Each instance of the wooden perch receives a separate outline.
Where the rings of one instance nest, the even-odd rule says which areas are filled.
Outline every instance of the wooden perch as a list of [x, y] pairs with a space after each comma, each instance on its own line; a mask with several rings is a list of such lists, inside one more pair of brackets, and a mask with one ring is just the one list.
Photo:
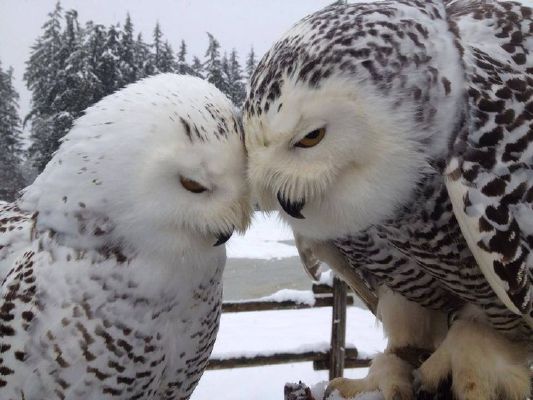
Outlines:
[[[246, 356], [227, 358], [222, 358], [212, 357], [209, 361], [207, 369], [215, 369], [238, 368], [280, 364], [286, 363], [305, 362], [313, 361], [314, 370], [328, 370], [330, 363], [330, 352], [312, 351], [299, 353], [283, 352], [267, 355], [260, 355]], [[358, 358], [357, 348], [347, 348], [345, 351], [345, 358], [344, 363], [347, 368], [368, 367], [371, 360], [366, 358], [362, 359]]]
[[[255, 311], [281, 310], [296, 309], [305, 309], [323, 307], [331, 307], [333, 304], [333, 299], [330, 295], [329, 297], [315, 297], [315, 303], [312, 305], [291, 300], [281, 301], [268, 301], [256, 300], [248, 301], [224, 302], [222, 306], [222, 311], [225, 313], [246, 312]], [[347, 305], [353, 305], [354, 301], [352, 297], [347, 297]]]

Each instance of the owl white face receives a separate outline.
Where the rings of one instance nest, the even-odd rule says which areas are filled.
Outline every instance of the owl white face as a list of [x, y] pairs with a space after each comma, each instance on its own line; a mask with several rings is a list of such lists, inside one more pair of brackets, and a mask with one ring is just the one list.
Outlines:
[[234, 230], [244, 230], [250, 222], [250, 209], [246, 175], [246, 159], [242, 133], [234, 107], [228, 99], [212, 85], [197, 78], [167, 74], [162, 74], [133, 84], [102, 100], [88, 110], [67, 135], [60, 149], [43, 172], [25, 194], [24, 199], [29, 209], [40, 211], [39, 221], [45, 228], [52, 229], [67, 238], [73, 238], [73, 245], [94, 248], [117, 241], [127, 243], [137, 251], [165, 254], [179, 254], [192, 249], [199, 253], [198, 246], [205, 252], [226, 241]]
[[285, 220], [300, 234], [317, 239], [331, 239], [362, 229], [389, 217], [398, 205], [405, 201], [413, 187], [420, 166], [424, 161], [409, 142], [408, 126], [399, 118], [387, 112], [390, 108], [389, 100], [370, 95], [362, 86], [358, 87], [347, 81], [329, 80], [316, 89], [310, 89], [304, 85], [288, 87], [288, 82], [282, 90], [279, 99], [260, 115], [245, 115], [244, 122], [249, 163], [248, 172], [254, 199], [266, 210], [278, 209]]
[[249, 224], [251, 211], [245, 174], [246, 168], [246, 159], [243, 145], [237, 133], [231, 133], [225, 138], [217, 140], [212, 138], [208, 141], [196, 140], [192, 142], [185, 140], [174, 132], [169, 132], [168, 140], [160, 140], [161, 145], [147, 150], [139, 170], [137, 189], [138, 205], [146, 220], [160, 231], [170, 233], [169, 240], [176, 240], [176, 234], [186, 233], [187, 241], [202, 243], [207, 246], [217, 246], [226, 242], [235, 230], [244, 231]]

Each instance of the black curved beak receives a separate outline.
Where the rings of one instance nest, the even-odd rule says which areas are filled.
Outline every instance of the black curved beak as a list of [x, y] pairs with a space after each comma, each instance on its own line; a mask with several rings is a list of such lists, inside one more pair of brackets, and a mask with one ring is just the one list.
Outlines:
[[225, 243], [229, 240], [233, 233], [233, 229], [232, 229], [228, 232], [221, 233], [217, 235], [217, 242], [213, 245], [216, 246], [214, 247], [219, 246]]
[[290, 200], [286, 200], [279, 191], [277, 194], [277, 198], [281, 206], [286, 213], [294, 218], [299, 219], [306, 219], [301, 213], [301, 211], [305, 205], [305, 201], [303, 200], [295, 202], [291, 202]]

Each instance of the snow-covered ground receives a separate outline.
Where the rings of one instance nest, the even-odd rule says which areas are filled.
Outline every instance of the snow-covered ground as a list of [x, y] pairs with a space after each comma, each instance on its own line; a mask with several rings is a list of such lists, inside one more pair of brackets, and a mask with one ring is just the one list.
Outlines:
[[[217, 340], [213, 353], [213, 357], [224, 358], [240, 355], [273, 354], [277, 352], [320, 350], [326, 350], [329, 344], [331, 321], [331, 308], [318, 308], [302, 310], [270, 311], [228, 314], [223, 315]], [[219, 400], [274, 400], [283, 398], [283, 388], [285, 383], [302, 381], [310, 386], [328, 379], [328, 371], [314, 371], [310, 362], [272, 366], [206, 371], [193, 395], [191, 400], [206, 400], [215, 398]], [[383, 350], [386, 344], [381, 328], [372, 314], [368, 311], [355, 307], [349, 307], [347, 313], [347, 345], [358, 347], [361, 356], [371, 355]], [[366, 368], [346, 370], [345, 376], [352, 378], [366, 376]]]
[[[213, 357], [226, 358], [237, 356], [270, 355], [280, 352], [303, 352], [313, 350], [327, 351], [329, 346], [331, 323], [331, 308], [318, 308], [317, 309], [272, 311], [224, 314], [221, 321], [220, 329], [213, 353]], [[285, 383], [302, 381], [311, 386], [328, 379], [328, 371], [314, 371], [311, 362], [270, 366], [208, 371], [204, 374], [191, 400], [206, 400], [210, 399], [225, 400], [275, 400], [283, 398], [283, 390]], [[265, 214], [256, 212], [252, 227], [243, 235], [234, 235], [227, 245], [228, 263], [236, 259], [251, 259], [270, 260], [274, 263], [298, 256], [297, 250], [292, 242], [293, 237], [290, 228], [281, 222], [277, 213]], [[355, 346], [363, 357], [383, 350], [386, 344], [381, 328], [373, 315], [369, 311], [356, 307], [349, 307], [347, 313], [347, 345]], [[283, 301], [294, 298], [306, 303], [312, 302], [310, 292], [282, 290], [263, 299]], [[362, 368], [346, 370], [345, 376], [353, 378], [365, 376], [367, 371]], [[241, 285], [254, 285], [253, 276], [247, 276]], [[238, 280], [240, 277], [234, 275], [231, 279]], [[261, 270], [256, 270], [257, 275], [261, 275]], [[312, 286], [309, 280], [307, 288]]]
[[291, 229], [285, 224], [281, 220], [277, 212], [268, 213], [256, 212], [254, 215], [252, 225], [244, 235], [238, 234], [233, 235], [227, 244], [227, 254], [228, 258], [275, 259], [298, 256], [298, 252], [292, 243], [293, 237]]

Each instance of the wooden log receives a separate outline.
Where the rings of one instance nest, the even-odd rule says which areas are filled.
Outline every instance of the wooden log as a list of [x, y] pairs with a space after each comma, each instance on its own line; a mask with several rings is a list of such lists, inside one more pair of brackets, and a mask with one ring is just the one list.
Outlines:
[[312, 286], [312, 290], [314, 294], [327, 294], [332, 295], [333, 291], [333, 287], [329, 285], [325, 284], [321, 284], [313, 283]]
[[[306, 304], [293, 301], [250, 301], [228, 302], [224, 302], [222, 306], [222, 312], [227, 313], [241, 312], [260, 311], [276, 310], [299, 309], [304, 309], [324, 307], [329, 307], [333, 306], [333, 296], [326, 296], [324, 297], [316, 297], [314, 305]], [[348, 297], [347, 302], [348, 305], [353, 305], [354, 301], [352, 297]]]
[[333, 287], [333, 299], [332, 320], [331, 343], [330, 365], [329, 378], [331, 380], [338, 377], [342, 377], [344, 371], [345, 349], [346, 321], [347, 291], [347, 287], [343, 280], [335, 276]]
[[[344, 364], [344, 368], [346, 369], [365, 368], [369, 368], [372, 359], [367, 358], [357, 359], [353, 359], [346, 357]], [[318, 360], [313, 362], [313, 370], [329, 370], [329, 360]]]
[[[329, 352], [311, 351], [302, 353], [293, 353], [287, 352], [277, 353], [270, 355], [262, 355], [246, 356], [223, 359], [219, 359], [215, 357], [211, 358], [206, 369], [220, 369], [235, 368], [252, 367], [270, 365], [289, 363], [304, 362], [312, 361], [313, 363], [318, 362], [322, 369], [329, 369], [328, 364], [330, 357]], [[354, 348], [350, 348], [345, 350], [348, 358], [349, 356], [349, 363], [356, 364], [358, 351]], [[360, 363], [361, 364], [368, 360], [362, 360]]]

